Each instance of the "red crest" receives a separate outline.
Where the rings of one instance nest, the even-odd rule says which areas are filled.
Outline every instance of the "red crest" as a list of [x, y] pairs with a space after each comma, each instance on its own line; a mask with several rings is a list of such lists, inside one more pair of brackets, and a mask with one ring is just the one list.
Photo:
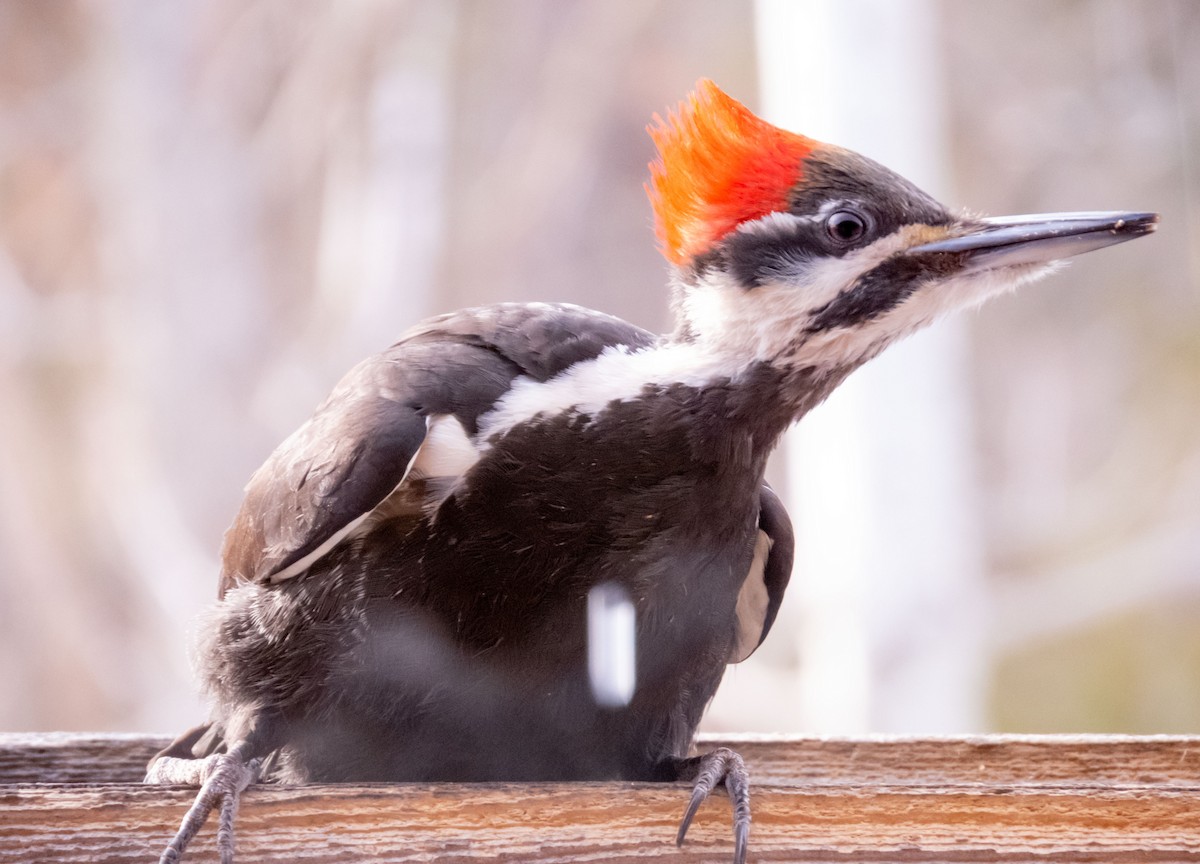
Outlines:
[[787, 208], [789, 192], [801, 178], [801, 162], [819, 142], [781, 129], [762, 120], [707, 79], [700, 80], [694, 93], [664, 120], [657, 114], [648, 130], [659, 151], [659, 158], [650, 165], [651, 178], [647, 188], [656, 219], [656, 231], [663, 255], [674, 264], [683, 264], [706, 250], [741, 223]]

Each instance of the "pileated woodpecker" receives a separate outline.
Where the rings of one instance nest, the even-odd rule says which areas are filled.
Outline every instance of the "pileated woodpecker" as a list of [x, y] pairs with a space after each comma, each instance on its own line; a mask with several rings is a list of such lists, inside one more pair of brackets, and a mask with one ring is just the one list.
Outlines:
[[[945, 312], [972, 304], [1045, 274], [1051, 261], [1150, 233], [1158, 220], [1152, 213], [1083, 213], [992, 219], [955, 215], [912, 184], [868, 158], [770, 126], [706, 80], [688, 100], [649, 130], [659, 150], [648, 187], [663, 253], [672, 265], [675, 330], [659, 337], [608, 315], [565, 304], [501, 304], [433, 317], [350, 371], [313, 415], [254, 473], [224, 546], [219, 597], [200, 648], [202, 678], [215, 706], [211, 722], [183, 736], [151, 763], [148, 782], [200, 784], [201, 790], [161, 861], [175, 861], [213, 808], [221, 805], [221, 860], [231, 861], [238, 794], [263, 771], [288, 781], [692, 780], [695, 788], [678, 837], [711, 788], [723, 782], [734, 805], [735, 862], [744, 861], [750, 816], [747, 772], [731, 750], [690, 756], [694, 732], [728, 665], [750, 655], [771, 629], [790, 574], [793, 542], [788, 516], [763, 478], [766, 458], [786, 428], [822, 400], [856, 367]], [[600, 704], [588, 681], [586, 609], [590, 590], [613, 584], [632, 602], [637, 676], [624, 704]]]

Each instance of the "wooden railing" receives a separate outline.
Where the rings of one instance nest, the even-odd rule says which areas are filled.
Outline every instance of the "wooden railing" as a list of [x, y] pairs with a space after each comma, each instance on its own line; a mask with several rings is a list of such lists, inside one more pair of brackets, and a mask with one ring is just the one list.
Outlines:
[[[1200, 737], [983, 737], [959, 738], [724, 738], [704, 742], [732, 746], [744, 755], [752, 777], [751, 861], [1064, 862], [1200, 862]], [[239, 862], [252, 862], [602, 861], [726, 862], [732, 854], [728, 801], [716, 796], [702, 808], [681, 850], [672, 841], [688, 792], [676, 784], [613, 783], [255, 786], [246, 792], [238, 819]], [[144, 787], [139, 781], [147, 759], [164, 740], [134, 735], [0, 734], [0, 862], [154, 862], [194, 794], [191, 789]], [[198, 838], [184, 861], [216, 861], [211, 825]]]

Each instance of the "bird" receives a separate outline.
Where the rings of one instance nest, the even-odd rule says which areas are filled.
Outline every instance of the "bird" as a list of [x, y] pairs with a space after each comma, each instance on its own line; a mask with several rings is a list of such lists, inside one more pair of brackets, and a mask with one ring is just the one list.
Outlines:
[[[690, 95], [647, 128], [658, 152], [647, 185], [660, 249], [668, 263], [673, 329], [656, 335], [608, 314], [564, 303], [504, 303], [452, 312], [422, 322], [348, 372], [324, 402], [254, 473], [223, 544], [218, 603], [204, 615], [198, 652], [200, 677], [214, 707], [209, 721], [185, 733], [151, 761], [146, 782], [201, 787], [160, 861], [175, 863], [215, 808], [221, 861], [233, 862], [237, 805], [246, 786], [265, 776], [291, 782], [544, 780], [688, 781], [693, 786], [676, 839], [682, 843], [693, 813], [722, 784], [731, 799], [735, 864], [746, 861], [751, 816], [748, 769], [733, 749], [693, 753], [696, 729], [728, 666], [746, 660], [771, 632], [792, 570], [793, 533], [783, 502], [764, 480], [766, 461], [782, 434], [866, 361], [946, 313], [971, 306], [1047, 274], [1057, 260], [1152, 233], [1159, 217], [1149, 212], [1095, 212], [992, 218], [952, 211], [906, 179], [863, 155], [773, 126], [705, 78]], [[589, 669], [588, 604], [600, 590], [629, 615], [628, 680], [614, 697]]]

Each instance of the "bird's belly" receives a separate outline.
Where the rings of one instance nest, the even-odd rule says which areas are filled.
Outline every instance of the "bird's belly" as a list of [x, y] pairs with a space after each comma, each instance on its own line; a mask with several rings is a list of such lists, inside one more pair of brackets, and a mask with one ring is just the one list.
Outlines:
[[[572, 560], [564, 558], [545, 568], [546, 551], [516, 546], [510, 557], [490, 556], [490, 569], [476, 570], [470, 541], [447, 546], [427, 544], [421, 591], [411, 585], [371, 601], [364, 616], [364, 640], [338, 690], [342, 695], [336, 714], [324, 713], [307, 746], [305, 780], [448, 780], [651, 779], [660, 760], [685, 754], [704, 708], [722, 677], [735, 634], [736, 590], [719, 583], [706, 590], [706, 577], [730, 575], [738, 565], [728, 556], [701, 552], [694, 540], [673, 555], [661, 541], [658, 549]], [[597, 706], [587, 674], [586, 596], [588, 588], [605, 580], [620, 581], [632, 590], [637, 613], [636, 684], [631, 704], [616, 709]], [[638, 565], [632, 574], [621, 570], [623, 562]]]
[[[297, 779], [312, 781], [372, 780], [435, 781], [653, 779], [656, 765], [668, 757], [685, 755], [702, 712], [725, 670], [721, 650], [696, 639], [670, 646], [659, 634], [639, 634], [639, 682], [630, 705], [613, 709], [596, 704], [588, 678], [583, 620], [562, 631], [546, 626], [476, 654], [458, 642], [444, 624], [412, 610], [398, 607], [370, 614], [368, 631], [348, 675], [337, 683], [339, 704], [311, 720], [310, 734], [292, 735], [294, 760], [303, 767]], [[565, 609], [554, 609], [548, 617], [573, 618]]]
[[[532, 437], [482, 457], [435, 511], [421, 520], [379, 524], [354, 550], [369, 583], [361, 649], [346, 669], [337, 710], [324, 711], [309, 736], [297, 736], [294, 750], [301, 780], [510, 780], [619, 778], [651, 779], [660, 760], [685, 754], [704, 708], [715, 690], [733, 650], [737, 596], [755, 545], [759, 473], [751, 469], [729, 476], [673, 453], [630, 466], [619, 461], [638, 446], [626, 435], [613, 455], [596, 441], [577, 440], [572, 448], [556, 451]], [[596, 705], [587, 676], [586, 599], [590, 589], [606, 581], [623, 585], [634, 601], [637, 623], [637, 682], [631, 703], [616, 710]]]

